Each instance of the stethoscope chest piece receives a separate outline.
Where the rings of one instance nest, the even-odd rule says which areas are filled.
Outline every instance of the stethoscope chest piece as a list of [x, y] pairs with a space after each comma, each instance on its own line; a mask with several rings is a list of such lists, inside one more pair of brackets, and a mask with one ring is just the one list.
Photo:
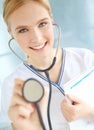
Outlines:
[[23, 86], [22, 93], [23, 96], [26, 101], [29, 102], [35, 103], [39, 101], [40, 101], [44, 94], [44, 88], [42, 84], [37, 80], [32, 78], [31, 78], [27, 80], [26, 80]]

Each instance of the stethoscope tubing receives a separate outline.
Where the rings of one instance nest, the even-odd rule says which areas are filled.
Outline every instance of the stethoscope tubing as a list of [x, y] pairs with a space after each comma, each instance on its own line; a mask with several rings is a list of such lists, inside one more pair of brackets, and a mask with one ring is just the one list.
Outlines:
[[[49, 76], [49, 72], [48, 72], [54, 65], [56, 60], [54, 60], [55, 58], [53, 60], [53, 61], [50, 67], [48, 67], [48, 69], [43, 70], [39, 70], [38, 68], [38, 70], [32, 66], [30, 66], [26, 64], [25, 65], [30, 71], [32, 67], [36, 72], [37, 72], [41, 71], [45, 73], [45, 75], [47, 78], [49, 85], [49, 93], [48, 97], [47, 110], [47, 118], [49, 129], [50, 130], [52, 130], [52, 127], [50, 115], [50, 108], [51, 98], [52, 88], [51, 81]], [[47, 130], [46, 129], [43, 119], [40, 109], [39, 102], [41, 100], [38, 100], [34, 102], [32, 100], [31, 103], [33, 103], [37, 106], [36, 107], [40, 121], [41, 125], [43, 129], [43, 130]], [[22, 90], [22, 94], [25, 100], [28, 102], [28, 101], [25, 96], [24, 94], [25, 84], [24, 85]], [[30, 79], [29, 80], [28, 78], [25, 82], [25, 83], [29, 81]], [[31, 80], [34, 80], [34, 77], [33, 79], [32, 77]], [[35, 78], [35, 81], [36, 81], [38, 82], [40, 81], [37, 81]], [[43, 88], [43, 85], [42, 86]]]
[[[57, 24], [53, 24], [57, 26], [59, 30], [58, 33], [59, 34], [58, 39], [58, 43], [56, 51], [55, 56], [53, 59], [52, 63], [48, 68], [41, 70], [42, 69], [37, 69], [32, 66], [32, 65], [28, 67], [33, 67], [33, 69], [35, 69], [35, 70], [40, 72], [44, 72], [48, 80], [49, 86], [49, 95], [48, 100], [47, 111], [47, 115], [48, 119], [49, 129], [52, 130], [52, 128], [50, 116], [50, 107], [51, 99], [52, 87], [51, 82], [48, 71], [53, 67], [56, 61], [56, 56], [58, 51], [60, 40], [60, 29], [58, 25]], [[40, 120], [40, 122], [42, 126], [43, 130], [46, 130], [46, 128], [43, 121], [41, 113], [39, 104], [38, 103], [37, 101], [35, 104], [37, 108], [38, 113]], [[10, 44], [11, 42], [14, 38], [13, 38], [9, 40], [8, 45], [10, 49], [20, 60], [24, 62], [25, 65], [27, 63], [13, 50]], [[64, 96], [64, 91], [60, 90], [62, 89], [60, 87], [59, 89], [63, 94]], [[26, 67], [28, 68], [27, 65]]]

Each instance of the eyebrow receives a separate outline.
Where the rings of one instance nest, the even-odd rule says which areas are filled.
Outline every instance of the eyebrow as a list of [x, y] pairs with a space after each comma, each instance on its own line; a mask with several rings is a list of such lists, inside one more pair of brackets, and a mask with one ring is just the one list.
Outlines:
[[[15, 31], [26, 27], [29, 25], [18, 25], [15, 29]], [[40, 20], [35, 24], [37, 24], [45, 20], [48, 20], [48, 18], [44, 18]]]
[[17, 26], [17, 28], [15, 30], [15, 31], [23, 28], [27, 27], [27, 25], [21, 25]]

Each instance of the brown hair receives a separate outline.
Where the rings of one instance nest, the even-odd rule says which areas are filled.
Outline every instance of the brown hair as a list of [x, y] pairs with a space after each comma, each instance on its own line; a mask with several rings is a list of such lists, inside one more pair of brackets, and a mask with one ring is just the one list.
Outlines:
[[[8, 19], [11, 14], [17, 9], [30, 1], [32, 1], [30, 0], [4, 0], [3, 7], [3, 16], [4, 20], [8, 26]], [[48, 11], [49, 14], [52, 18], [52, 13], [50, 5], [49, 0], [32, 0], [33, 1], [37, 2], [44, 6]]]

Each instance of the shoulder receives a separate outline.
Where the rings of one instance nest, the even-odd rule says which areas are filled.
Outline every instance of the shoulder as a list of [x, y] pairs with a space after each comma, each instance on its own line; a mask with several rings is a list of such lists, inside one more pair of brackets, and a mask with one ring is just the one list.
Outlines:
[[90, 54], [94, 55], [94, 52], [86, 48], [80, 48], [72, 47], [68, 47], [63, 49], [68, 53], [72, 53], [70, 54], [74, 53], [72, 54], [77, 54], [81, 55]]
[[18, 78], [22, 78], [22, 76], [26, 70], [26, 66], [25, 68], [24, 64], [19, 64], [21, 65], [18, 65], [16, 69], [4, 78], [4, 79], [2, 83], [3, 86], [6, 86], [6, 83], [8, 85], [12, 85], [14, 81], [14, 79], [20, 77]]
[[17, 68], [5, 78], [6, 80], [17, 76], [22, 72], [23, 72], [24, 68], [24, 64], [19, 64], [21, 65], [17, 66]]
[[76, 65], [77, 66], [78, 65], [79, 67], [79, 65], [86, 68], [90, 68], [90, 67], [94, 66], [94, 52], [86, 48], [82, 48], [68, 47], [69, 48], [64, 48], [65, 52], [66, 57], [65, 55], [65, 61], [69, 63], [67, 64], [71, 64], [72, 66]]
[[64, 83], [70, 80], [77, 75], [78, 75], [90, 68], [94, 66], [94, 54], [91, 50], [84, 48], [77, 48], [70, 47], [62, 49], [65, 51], [65, 61], [64, 68], [63, 81]]
[[[84, 58], [85, 60], [89, 59], [90, 60], [94, 60], [94, 52], [86, 48], [79, 48], [71, 47], [67, 47], [69, 48], [64, 48], [65, 51], [67, 56], [71, 55], [69, 56], [72, 57]], [[86, 58], [87, 58], [88, 59], [86, 59]]]

